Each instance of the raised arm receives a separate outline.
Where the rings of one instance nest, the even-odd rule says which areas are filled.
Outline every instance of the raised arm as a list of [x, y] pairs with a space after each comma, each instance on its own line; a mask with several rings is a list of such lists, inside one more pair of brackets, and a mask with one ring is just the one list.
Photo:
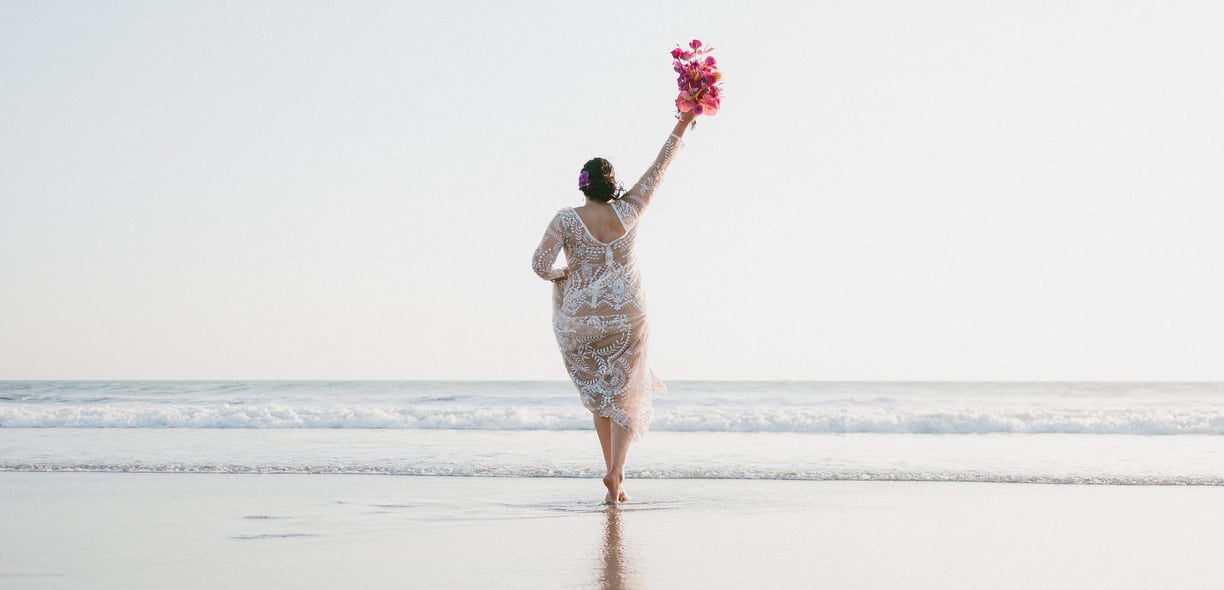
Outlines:
[[695, 116], [692, 112], [681, 113], [681, 114], [653, 163], [633, 187], [626, 193], [625, 200], [642, 208], [650, 204], [654, 190], [661, 181], [664, 173], [681, 141], [681, 139]]

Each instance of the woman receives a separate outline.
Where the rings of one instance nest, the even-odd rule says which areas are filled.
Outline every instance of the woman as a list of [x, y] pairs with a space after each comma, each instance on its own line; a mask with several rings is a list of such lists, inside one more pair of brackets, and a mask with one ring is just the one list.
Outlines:
[[[627, 193], [618, 186], [611, 163], [599, 157], [586, 162], [579, 175], [579, 188], [587, 199], [583, 206], [558, 210], [533, 256], [533, 270], [542, 278], [554, 282], [554, 332], [568, 372], [578, 389], [584, 406], [592, 413], [608, 473], [602, 479], [608, 491], [605, 501], [611, 505], [628, 499], [623, 487], [625, 461], [630, 443], [646, 433], [652, 417], [652, 394], [666, 392], [665, 386], [654, 376], [647, 363], [648, 328], [647, 313], [635, 257], [637, 225], [694, 115], [682, 113], [651, 167]], [[559, 268], [552, 267], [562, 249], [566, 255], [566, 266]]]

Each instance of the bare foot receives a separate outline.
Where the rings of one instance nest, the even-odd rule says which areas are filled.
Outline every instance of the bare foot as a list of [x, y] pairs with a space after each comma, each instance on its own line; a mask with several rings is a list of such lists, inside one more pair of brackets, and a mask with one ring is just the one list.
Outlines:
[[620, 492], [619, 486], [619, 482], [614, 478], [613, 474], [609, 473], [602, 478], [603, 483], [608, 490], [605, 500], [605, 504], [614, 504], [618, 501], [618, 497]]
[[[615, 475], [610, 473], [603, 477], [602, 481], [608, 489], [608, 493], [605, 498], [605, 503], [610, 504], [627, 501], [628, 497], [621, 485], [623, 481], [623, 475], [619, 474]], [[612, 499], [616, 498], [615, 503]]]

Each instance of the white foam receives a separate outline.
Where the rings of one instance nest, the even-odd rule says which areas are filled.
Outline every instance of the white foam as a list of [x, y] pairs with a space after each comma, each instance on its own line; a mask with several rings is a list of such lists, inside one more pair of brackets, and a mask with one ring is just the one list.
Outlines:
[[[653, 430], [683, 432], [879, 433], [962, 434], [1043, 433], [1166, 435], [1224, 435], [1224, 383], [907, 383], [675, 382], [671, 393], [656, 400]], [[0, 428], [114, 428], [482, 430], [582, 430], [590, 428], [590, 416], [581, 406], [571, 383], [553, 382], [0, 382]]]
[[[725, 408], [721, 406], [669, 405], [660, 403], [651, 429], [659, 431], [701, 432], [890, 433], [953, 434], [1020, 433], [1129, 434], [1160, 435], [1224, 435], [1224, 413], [1213, 407], [1168, 408], [1164, 407], [1107, 408], [1061, 407], [1020, 408], [988, 407], [951, 409], [873, 404], [792, 407], [778, 406]], [[198, 404], [128, 402], [91, 404], [6, 403], [0, 406], [0, 428], [239, 428], [533, 430], [581, 430], [590, 428], [590, 415], [577, 403], [565, 399], [565, 403], [538, 405], [491, 404], [484, 406], [449, 404], [426, 404], [398, 406], [366, 404], [305, 405], [288, 403]]]
[[[1096, 485], [1224, 486], [1224, 476], [1174, 476], [1164, 475], [1142, 476], [1116, 475], [1046, 475], [946, 471], [862, 470], [773, 470], [754, 468], [733, 469], [664, 469], [628, 470], [626, 476], [632, 479], [726, 479], [826, 481], [939, 482]], [[0, 471], [33, 472], [194, 473], [229, 474], [332, 474], [466, 477], [591, 478], [603, 474], [591, 469], [572, 469], [505, 467], [478, 467], [458, 465], [407, 467], [372, 464], [368, 465], [189, 464], [178, 463], [160, 464], [92, 464], [14, 463], [0, 463]]]

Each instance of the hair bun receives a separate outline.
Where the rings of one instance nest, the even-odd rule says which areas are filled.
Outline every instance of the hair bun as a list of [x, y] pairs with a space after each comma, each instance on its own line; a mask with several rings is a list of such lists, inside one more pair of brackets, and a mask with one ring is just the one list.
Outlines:
[[617, 184], [613, 167], [609, 161], [603, 158], [596, 157], [586, 162], [581, 170], [587, 174], [587, 182], [585, 187], [580, 187], [581, 191], [588, 197], [595, 200], [606, 202], [616, 199], [623, 193], [623, 188]]

